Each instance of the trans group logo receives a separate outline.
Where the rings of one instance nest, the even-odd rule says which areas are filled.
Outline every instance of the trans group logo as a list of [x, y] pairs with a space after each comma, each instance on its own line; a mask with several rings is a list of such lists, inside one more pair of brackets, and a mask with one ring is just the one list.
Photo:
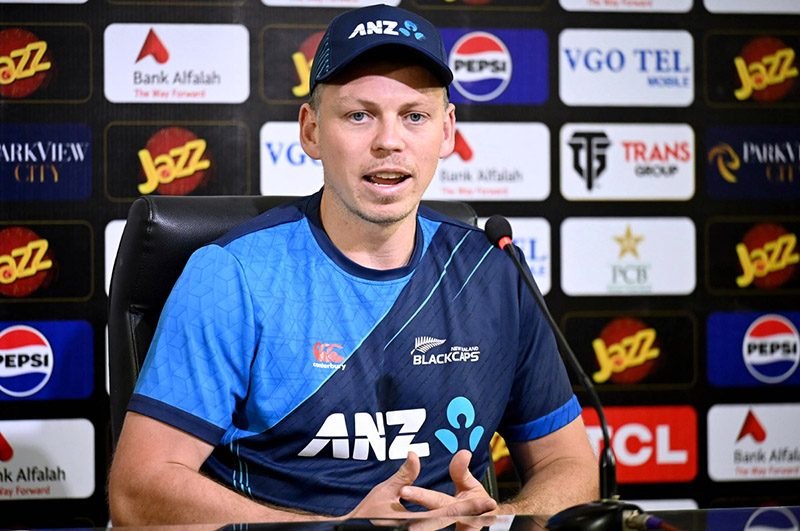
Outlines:
[[757, 312], [716, 312], [709, 315], [707, 327], [708, 377], [711, 384], [717, 387], [800, 385], [800, 372], [797, 367], [800, 362], [800, 335], [797, 330], [800, 325], [800, 312], [775, 312], [766, 314]]
[[450, 67], [454, 75], [450, 98], [453, 103], [496, 104], [542, 104], [549, 98], [548, 42], [546, 34], [542, 30], [478, 29], [471, 30], [443, 28], [440, 32], [448, 53]]
[[581, 124], [567, 123], [562, 127], [560, 135], [561, 150], [561, 193], [569, 200], [689, 200], [694, 194], [695, 189], [694, 150], [694, 130], [687, 124]]

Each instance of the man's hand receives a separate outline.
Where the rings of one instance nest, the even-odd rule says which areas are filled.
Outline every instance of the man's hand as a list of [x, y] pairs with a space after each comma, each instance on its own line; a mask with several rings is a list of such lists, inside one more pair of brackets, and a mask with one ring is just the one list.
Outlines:
[[[388, 479], [374, 487], [369, 493], [346, 518], [392, 519], [452, 517], [480, 515], [495, 509], [497, 505], [495, 501], [487, 495], [480, 483], [469, 473], [468, 464], [472, 454], [465, 450], [456, 454], [451, 462], [450, 473], [456, 486], [456, 497], [423, 488], [411, 486], [419, 474], [421, 465], [418, 456], [411, 451], [406, 460], [397, 472]], [[412, 512], [403, 507], [401, 499], [416, 503], [431, 510], [422, 512]]]

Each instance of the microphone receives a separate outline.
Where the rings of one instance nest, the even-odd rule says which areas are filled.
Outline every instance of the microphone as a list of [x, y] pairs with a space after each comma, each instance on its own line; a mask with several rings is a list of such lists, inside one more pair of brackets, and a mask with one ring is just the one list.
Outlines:
[[642, 512], [638, 506], [619, 501], [618, 488], [616, 477], [616, 461], [610, 442], [610, 436], [602, 405], [593, 384], [583, 369], [552, 316], [527, 269], [522, 266], [512, 243], [512, 229], [507, 219], [499, 215], [492, 215], [485, 224], [485, 233], [490, 242], [506, 252], [513, 262], [535, 300], [555, 336], [561, 352], [588, 393], [592, 407], [596, 410], [601, 425], [604, 447], [600, 454], [600, 501], [579, 505], [565, 509], [548, 520], [547, 528], [554, 531], [589, 531], [637, 529], [635, 517]]

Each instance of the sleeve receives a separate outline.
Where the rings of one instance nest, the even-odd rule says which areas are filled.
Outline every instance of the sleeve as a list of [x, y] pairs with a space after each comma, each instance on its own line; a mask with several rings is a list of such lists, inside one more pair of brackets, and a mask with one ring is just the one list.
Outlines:
[[253, 305], [242, 266], [228, 251], [216, 245], [211, 245], [194, 252], [166, 302], [128, 409], [155, 418], [216, 445], [230, 426], [238, 403], [246, 396], [249, 383], [249, 369], [253, 359], [256, 344]]
[[[546, 319], [524, 281], [516, 274], [517, 281], [517, 294], [519, 302], [519, 351], [511, 393], [501, 425], [498, 431], [507, 441], [524, 441], [539, 438], [565, 426], [580, 415], [581, 407], [572, 391], [566, 369], [559, 353], [554, 335]], [[515, 247], [521, 263], [529, 276], [529, 271], [522, 251]]]

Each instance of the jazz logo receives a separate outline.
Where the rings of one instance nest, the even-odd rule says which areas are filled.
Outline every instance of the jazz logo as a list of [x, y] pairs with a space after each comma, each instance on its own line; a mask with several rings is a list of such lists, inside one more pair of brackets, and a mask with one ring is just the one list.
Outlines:
[[618, 342], [609, 345], [601, 338], [595, 339], [592, 344], [600, 369], [591, 376], [596, 383], [605, 383], [614, 374], [620, 373], [629, 368], [640, 366], [649, 360], [658, 358], [661, 349], [653, 348], [656, 337], [656, 332], [654, 328], [645, 328], [625, 337]]
[[0, 255], [0, 284], [11, 284], [17, 280], [33, 276], [37, 273], [51, 268], [53, 264], [51, 260], [45, 258], [49, 245], [47, 239], [37, 239], [27, 243], [25, 246], [18, 247], [14, 249], [8, 254]]
[[[33, 77], [36, 73], [49, 70], [51, 67], [51, 62], [43, 62], [42, 60], [47, 50], [47, 44], [44, 40], [28, 43], [25, 47], [11, 51], [8, 56], [0, 56], [0, 85], [8, 85], [18, 80]], [[19, 62], [15, 64], [16, 58], [19, 58]]]
[[750, 98], [754, 92], [762, 91], [768, 87], [781, 84], [788, 79], [798, 76], [798, 70], [793, 64], [795, 57], [795, 52], [792, 48], [784, 47], [762, 57], [760, 61], [753, 61], [748, 64], [743, 56], [734, 57], [734, 63], [742, 86], [733, 92], [735, 96], [740, 101]]
[[766, 275], [786, 269], [787, 267], [800, 261], [800, 255], [795, 251], [797, 236], [791, 233], [781, 235], [774, 239], [765, 242], [762, 246], [751, 249], [744, 243], [737, 244], [736, 250], [743, 273], [736, 278], [737, 285], [742, 288], [746, 287], [753, 283], [756, 279], [765, 277]]
[[140, 194], [150, 194], [161, 184], [168, 184], [175, 180], [193, 175], [197, 172], [210, 168], [211, 160], [201, 160], [206, 151], [207, 143], [203, 138], [187, 141], [184, 145], [171, 149], [168, 153], [159, 155], [154, 159], [147, 149], [139, 150], [138, 155], [147, 181], [138, 185]]

